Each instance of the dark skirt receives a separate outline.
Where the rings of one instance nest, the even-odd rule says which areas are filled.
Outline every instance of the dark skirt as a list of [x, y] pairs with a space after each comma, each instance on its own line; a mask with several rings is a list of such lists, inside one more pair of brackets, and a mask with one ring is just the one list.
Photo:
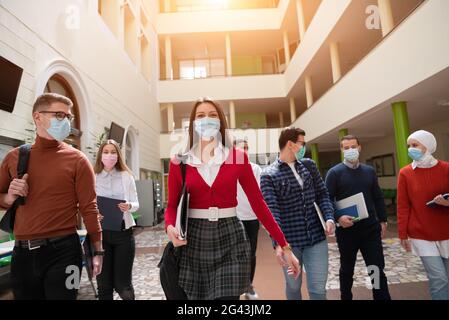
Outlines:
[[249, 240], [242, 224], [237, 217], [220, 219], [216, 222], [212, 222], [206, 219], [189, 219], [188, 226], [187, 245], [183, 248], [180, 263], [179, 284], [184, 290], [190, 300], [213, 300], [222, 297], [239, 296], [248, 290], [250, 283], [251, 261]]

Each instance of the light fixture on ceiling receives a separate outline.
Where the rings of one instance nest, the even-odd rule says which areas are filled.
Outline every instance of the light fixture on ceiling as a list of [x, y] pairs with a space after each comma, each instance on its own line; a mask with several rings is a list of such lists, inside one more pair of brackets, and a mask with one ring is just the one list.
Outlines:
[[442, 106], [447, 107], [449, 106], [449, 100], [441, 100], [437, 102], [438, 106]]

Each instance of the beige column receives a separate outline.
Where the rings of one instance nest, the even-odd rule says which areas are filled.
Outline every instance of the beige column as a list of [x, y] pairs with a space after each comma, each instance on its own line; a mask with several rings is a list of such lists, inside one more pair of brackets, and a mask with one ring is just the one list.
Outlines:
[[284, 116], [283, 112], [279, 112], [279, 120], [280, 128], [283, 128], [284, 126]]
[[291, 56], [290, 55], [290, 48], [288, 36], [287, 30], [284, 30], [283, 33], [283, 39], [284, 49], [286, 65], [287, 66], [289, 65]]
[[228, 34], [227, 32], [225, 42], [226, 40], [226, 72], [227, 76], [232, 76], [232, 55], [231, 40], [229, 32]]
[[171, 40], [170, 36], [166, 36], [165, 39], [165, 49], [166, 77], [167, 80], [173, 80], [173, 68], [172, 53], [172, 49]]
[[336, 83], [341, 77], [341, 68], [339, 52], [338, 43], [334, 42], [330, 42], [330, 53], [332, 70], [333, 78], [333, 82]]
[[291, 123], [293, 123], [296, 119], [296, 107], [294, 97], [290, 97], [289, 99], [290, 109]]
[[171, 0], [164, 0], [164, 12], [166, 13], [171, 12]]
[[236, 127], [236, 120], [235, 105], [234, 101], [230, 101], [229, 105], [230, 115], [230, 127], [231, 129], [235, 129]]
[[299, 35], [300, 41], [303, 41], [305, 34], [306, 30], [305, 21], [305, 16], [304, 11], [303, 0], [296, 0], [296, 4], [297, 14], [298, 25]]
[[382, 30], [382, 35], [385, 36], [394, 28], [394, 22], [391, 4], [391, 0], [378, 0], [379, 13], [381, 22]]
[[168, 131], [170, 132], [174, 131], [175, 126], [174, 119], [174, 105], [172, 104], [168, 104], [167, 107], [167, 115], [168, 127]]
[[309, 108], [313, 105], [314, 101], [313, 95], [312, 80], [310, 76], [306, 76], [305, 81], [305, 87], [307, 103], [307, 107]]

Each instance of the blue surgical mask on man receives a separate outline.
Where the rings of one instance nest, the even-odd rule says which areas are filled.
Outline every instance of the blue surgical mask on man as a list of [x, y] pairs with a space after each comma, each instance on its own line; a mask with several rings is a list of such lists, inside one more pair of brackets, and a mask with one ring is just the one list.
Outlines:
[[421, 159], [424, 155], [424, 154], [421, 149], [417, 148], [409, 148], [408, 150], [408, 154], [411, 159], [417, 161]]
[[206, 140], [207, 141], [212, 139], [213, 138], [217, 137], [221, 127], [219, 118], [218, 119], [207, 117], [200, 119], [194, 121], [195, 130], [197, 134], [201, 137], [202, 140]]
[[344, 159], [349, 162], [354, 162], [358, 161], [360, 154], [359, 155], [359, 150], [356, 148], [351, 148], [343, 151]]
[[302, 146], [300, 150], [295, 154], [296, 159], [299, 160], [303, 159], [305, 155], [306, 151], [306, 146]]
[[50, 126], [51, 127], [47, 129], [48, 134], [56, 140], [58, 141], [62, 141], [67, 138], [70, 134], [71, 128], [70, 121], [66, 118], [65, 118], [61, 121], [55, 118], [52, 118], [51, 121]]

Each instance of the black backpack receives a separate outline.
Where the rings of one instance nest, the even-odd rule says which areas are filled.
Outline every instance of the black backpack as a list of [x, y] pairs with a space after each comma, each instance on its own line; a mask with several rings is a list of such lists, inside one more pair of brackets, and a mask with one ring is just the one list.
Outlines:
[[[3, 217], [0, 222], [0, 229], [5, 232], [9, 233], [13, 233], [16, 212], [17, 208], [21, 205], [25, 204], [25, 197], [18, 197], [14, 202], [10, 208], [7, 211]], [[20, 180], [27, 172], [30, 152], [31, 148], [31, 144], [26, 144], [19, 147], [19, 155], [17, 169], [17, 175]]]
[[[171, 241], [166, 245], [162, 257], [158, 265], [160, 269], [160, 281], [167, 300], [189, 300], [183, 289], [179, 286], [178, 282], [179, 278], [179, 265], [183, 247], [175, 247]], [[183, 181], [183, 193], [185, 190], [185, 178], [186, 166], [184, 161], [180, 162]]]

